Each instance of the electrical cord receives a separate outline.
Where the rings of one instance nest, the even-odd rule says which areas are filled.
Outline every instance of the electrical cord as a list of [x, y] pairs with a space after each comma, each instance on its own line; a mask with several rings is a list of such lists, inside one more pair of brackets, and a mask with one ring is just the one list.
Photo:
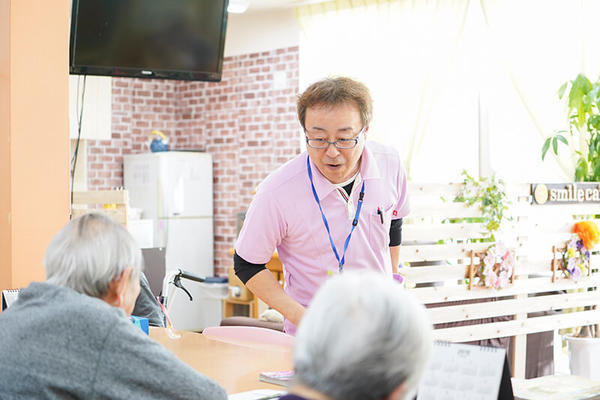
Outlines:
[[74, 177], [77, 163], [79, 146], [81, 136], [82, 120], [83, 113], [84, 107], [84, 102], [86, 85], [86, 81], [87, 75], [83, 75], [83, 79], [81, 99], [81, 109], [79, 102], [79, 88], [81, 80], [79, 76], [77, 84], [77, 90], [76, 111], [79, 111], [79, 115], [77, 123], [77, 127], [78, 131], [74, 153], [71, 162], [72, 167], [71, 170], [71, 182], [70, 205], [70, 213], [72, 214], [73, 201], [74, 183]]

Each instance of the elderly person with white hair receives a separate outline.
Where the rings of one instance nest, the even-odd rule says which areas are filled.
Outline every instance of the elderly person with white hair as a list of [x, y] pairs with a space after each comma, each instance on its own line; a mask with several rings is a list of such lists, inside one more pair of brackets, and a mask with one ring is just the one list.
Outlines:
[[348, 272], [330, 279], [319, 289], [301, 322], [297, 333], [294, 354], [295, 379], [288, 394], [279, 399], [283, 400], [390, 400], [411, 399], [429, 356], [432, 345], [431, 326], [427, 319], [424, 308], [390, 279], [373, 272]]
[[128, 319], [140, 290], [141, 254], [130, 234], [121, 226], [101, 214], [88, 214], [70, 221], [52, 240], [45, 255], [46, 283], [34, 282], [20, 292], [18, 299], [12, 306], [0, 315], [0, 356], [2, 363], [0, 370], [0, 390], [2, 398], [75, 399], [193, 399], [224, 400], [228, 397], [219, 385], [180, 361], [160, 344], [152, 340]]

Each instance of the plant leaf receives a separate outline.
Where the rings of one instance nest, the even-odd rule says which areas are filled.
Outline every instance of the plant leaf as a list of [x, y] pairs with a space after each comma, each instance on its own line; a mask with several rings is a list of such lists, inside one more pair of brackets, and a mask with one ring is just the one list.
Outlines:
[[566, 145], [568, 145], [568, 141], [567, 140], [564, 136], [560, 135], [556, 135], [555, 137], [559, 140]]
[[596, 101], [600, 100], [599, 95], [600, 97], [600, 84], [597, 82], [593, 84], [592, 89], [588, 92], [588, 96], [589, 96], [592, 103], [595, 101], [598, 102]]
[[587, 175], [588, 173], [588, 165], [586, 160], [582, 157], [578, 159], [575, 170], [575, 181], [583, 181]]
[[553, 137], [552, 140], [552, 148], [555, 155], [558, 155], [557, 148], [558, 148], [557, 137]]
[[559, 100], [560, 98], [561, 100], [563, 96], [568, 84], [568, 82], [566, 82], [562, 84], [558, 91]]
[[596, 162], [596, 163], [594, 167], [594, 180], [597, 181], [600, 176], [600, 162]]
[[596, 114], [589, 118], [588, 123], [590, 126], [597, 130], [600, 130], [600, 114]]
[[543, 161], [549, 148], [551, 139], [553, 139], [550, 137], [546, 139], [542, 147], [542, 161]]
[[590, 91], [592, 90], [592, 84], [586, 76], [582, 74], [578, 74], [572, 84], [569, 94], [568, 106], [570, 110], [576, 111], [577, 119], [575, 124], [579, 130], [582, 128], [585, 122], [586, 113], [584, 96]]

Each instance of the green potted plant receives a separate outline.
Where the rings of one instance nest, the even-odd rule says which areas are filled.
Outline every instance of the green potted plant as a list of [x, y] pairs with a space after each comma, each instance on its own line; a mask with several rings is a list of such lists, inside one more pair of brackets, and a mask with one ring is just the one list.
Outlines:
[[[542, 147], [542, 161], [551, 147], [555, 155], [558, 155], [558, 147], [561, 142], [570, 147], [575, 164], [574, 181], [600, 181], [600, 78], [593, 83], [584, 74], [578, 74], [574, 80], [565, 83], [559, 88], [558, 95], [561, 101], [568, 89], [567, 106], [568, 130], [557, 131], [553, 136], [547, 138]], [[567, 139], [562, 133], [569, 133]]]
[[[594, 380], [600, 379], [600, 332], [598, 324], [578, 327], [573, 335], [567, 335], [565, 339], [568, 345], [568, 351], [569, 363], [571, 374], [587, 377]], [[597, 225], [594, 221], [581, 221], [576, 223], [573, 228], [574, 235], [566, 246], [562, 261], [568, 271], [568, 276], [575, 281], [578, 281], [578, 276], [582, 276], [585, 269], [585, 264], [589, 262], [591, 253], [600, 240], [600, 231]], [[588, 305], [586, 309], [592, 309]], [[594, 290], [589, 287], [588, 290]]]
[[[559, 88], [558, 97], [562, 100], [566, 92], [568, 127], [568, 131], [557, 131], [554, 136], [547, 138], [542, 147], [542, 161], [544, 158], [551, 147], [553, 152], [557, 156], [560, 142], [566, 145], [571, 149], [573, 159], [575, 162], [574, 181], [600, 181], [600, 79], [593, 82], [581, 73], [573, 80], [565, 83]], [[600, 341], [597, 327], [584, 326], [580, 328], [578, 334], [565, 338], [569, 344], [569, 362], [572, 373], [582, 375], [594, 379], [600, 379], [600, 366], [596, 364], [600, 353]], [[568, 140], [562, 133], [568, 133]]]
[[511, 203], [508, 199], [505, 188], [504, 180], [498, 178], [494, 175], [477, 179], [472, 176], [464, 169], [461, 174], [463, 175], [463, 187], [455, 197], [453, 202], [464, 202], [468, 207], [477, 206], [483, 215], [477, 218], [464, 219], [460, 218], [455, 219], [449, 222], [461, 222], [464, 220], [471, 220], [471, 222], [482, 222], [485, 228], [488, 240], [495, 241], [494, 233], [500, 229], [503, 221], [513, 219], [505, 214], [508, 210]]

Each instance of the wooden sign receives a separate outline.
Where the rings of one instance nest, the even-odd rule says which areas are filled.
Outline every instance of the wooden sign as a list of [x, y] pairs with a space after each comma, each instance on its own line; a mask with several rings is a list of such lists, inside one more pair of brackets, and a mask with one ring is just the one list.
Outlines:
[[533, 203], [538, 205], [559, 204], [599, 203], [600, 203], [600, 184], [596, 182], [578, 182], [576, 183], [548, 184], [531, 184], [532, 191]]

